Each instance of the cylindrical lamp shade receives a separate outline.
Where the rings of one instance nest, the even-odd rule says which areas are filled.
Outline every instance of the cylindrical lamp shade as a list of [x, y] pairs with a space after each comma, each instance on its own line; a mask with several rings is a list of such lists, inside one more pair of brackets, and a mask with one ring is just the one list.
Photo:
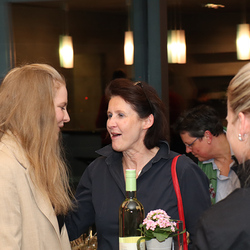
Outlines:
[[131, 31], [127, 31], [125, 32], [124, 47], [124, 64], [127, 65], [133, 65], [134, 57], [134, 47], [133, 36], [133, 32]]
[[250, 59], [250, 29], [249, 24], [239, 24], [237, 27], [237, 38], [236, 42], [237, 50], [237, 59], [240, 60], [246, 60]]
[[74, 66], [74, 55], [72, 37], [70, 36], [60, 36], [59, 43], [59, 52], [60, 62], [60, 66], [64, 68], [73, 68]]
[[168, 62], [171, 63], [185, 64], [186, 62], [186, 50], [185, 31], [183, 30], [169, 30], [168, 33], [168, 41], [167, 45], [168, 55]]

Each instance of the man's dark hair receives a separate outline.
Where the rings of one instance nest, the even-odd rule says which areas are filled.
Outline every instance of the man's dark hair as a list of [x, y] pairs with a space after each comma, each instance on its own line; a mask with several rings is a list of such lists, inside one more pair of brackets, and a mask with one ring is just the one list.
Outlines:
[[178, 118], [175, 124], [174, 128], [175, 132], [181, 134], [185, 132], [188, 132], [191, 137], [199, 137], [199, 138], [203, 137], [206, 130], [209, 130], [213, 136], [217, 136], [223, 133], [223, 126], [220, 119], [219, 115], [215, 109], [210, 106], [206, 105], [200, 105], [193, 108], [182, 113]]

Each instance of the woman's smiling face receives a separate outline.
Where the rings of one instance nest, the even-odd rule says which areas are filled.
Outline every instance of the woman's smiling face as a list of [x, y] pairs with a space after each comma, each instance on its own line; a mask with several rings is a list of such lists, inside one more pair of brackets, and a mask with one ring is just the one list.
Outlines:
[[66, 123], [70, 121], [70, 119], [69, 115], [67, 111], [67, 101], [68, 103], [67, 94], [67, 90], [65, 86], [63, 85], [61, 85], [57, 90], [54, 99], [54, 103], [55, 109], [56, 119], [58, 126], [58, 132], [64, 125], [64, 123]]
[[129, 103], [127, 103], [124, 99], [119, 96], [113, 96], [109, 102], [107, 114], [108, 116], [107, 125], [107, 129], [110, 135], [112, 142], [112, 146], [114, 150], [122, 152], [130, 150], [136, 150], [144, 145], [143, 141], [147, 130], [144, 127], [145, 119], [141, 119], [136, 112]]

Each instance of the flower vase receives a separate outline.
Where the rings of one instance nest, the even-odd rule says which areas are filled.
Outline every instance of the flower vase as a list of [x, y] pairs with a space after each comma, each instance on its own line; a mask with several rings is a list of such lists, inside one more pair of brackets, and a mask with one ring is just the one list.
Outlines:
[[158, 250], [162, 249], [163, 250], [171, 250], [172, 246], [172, 237], [167, 238], [165, 241], [160, 242], [156, 239], [152, 239], [148, 241], [146, 241], [146, 249], [149, 250]]

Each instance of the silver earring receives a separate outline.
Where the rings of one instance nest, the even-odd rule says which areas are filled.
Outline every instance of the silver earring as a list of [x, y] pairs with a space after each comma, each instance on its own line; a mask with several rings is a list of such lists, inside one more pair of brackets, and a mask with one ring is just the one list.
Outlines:
[[239, 141], [243, 141], [242, 136], [240, 133], [238, 136]]

